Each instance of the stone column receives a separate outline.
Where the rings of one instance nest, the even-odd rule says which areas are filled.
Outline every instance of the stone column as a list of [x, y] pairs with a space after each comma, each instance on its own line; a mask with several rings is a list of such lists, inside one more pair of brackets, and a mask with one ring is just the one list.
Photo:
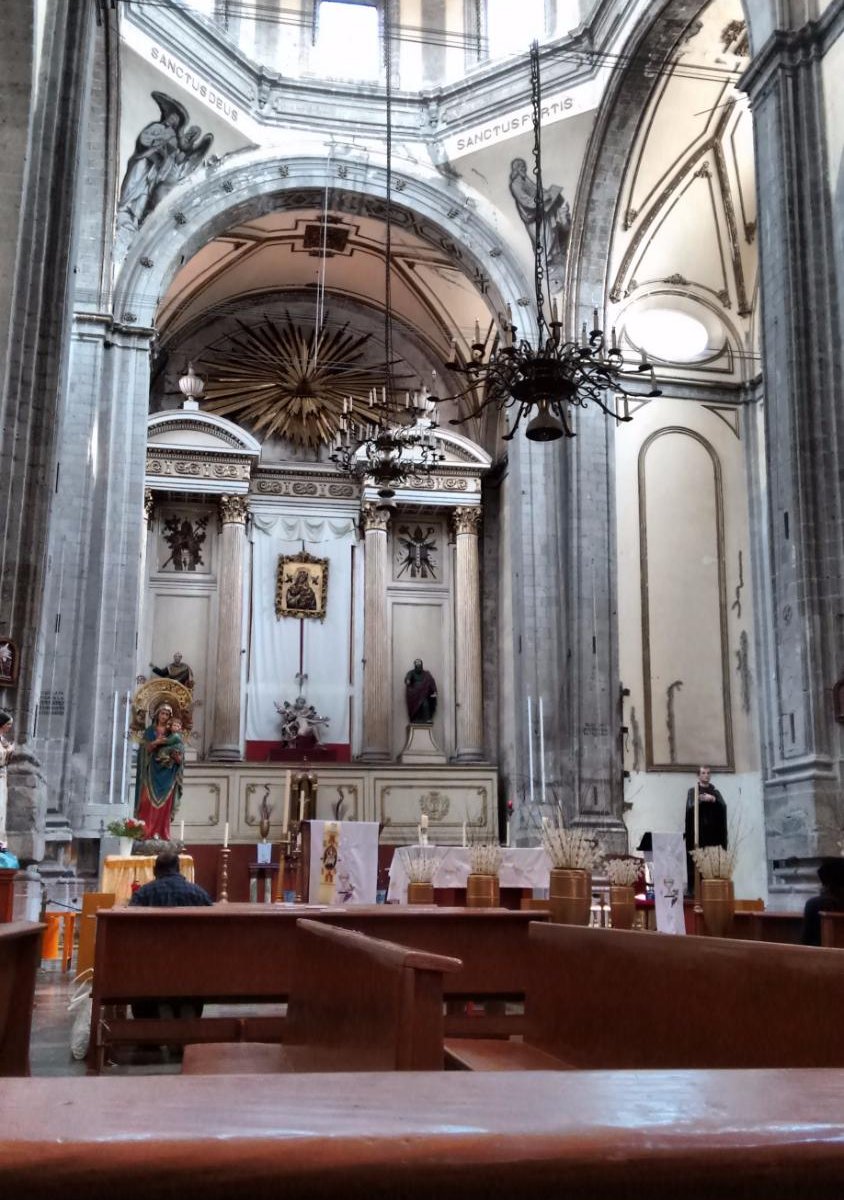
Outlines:
[[364, 623], [363, 744], [361, 758], [367, 761], [386, 761], [392, 758], [389, 743], [389, 721], [391, 658], [387, 635], [386, 591], [389, 575], [388, 533], [390, 510], [370, 502], [362, 506], [361, 525], [364, 531]]
[[[828, 6], [822, 17], [797, 29], [771, 29], [773, 5], [749, 4], [756, 53], [741, 82], [752, 103], [756, 155], [767, 469], [763, 479], [757, 471], [754, 526], [755, 582], [760, 626], [759, 643], [767, 849], [769, 860], [803, 859], [806, 882], [815, 886], [814, 867], [819, 856], [838, 853], [836, 843], [842, 819], [840, 784], [844, 755], [830, 697], [844, 660], [844, 500], [840, 485], [844, 463], [842, 316], [844, 309], [844, 263], [838, 253], [837, 156], [831, 159], [824, 103], [826, 56], [840, 31], [841, 4]], [[776, 21], [803, 20], [807, 6], [776, 6]]]
[[241, 663], [243, 571], [247, 501], [243, 495], [223, 495], [219, 502], [222, 527], [219, 545], [218, 596], [218, 630], [215, 687], [215, 697], [210, 758], [219, 761], [239, 761], [242, 757], [240, 734], [241, 696]]
[[453, 511], [452, 520], [456, 543], [455, 564], [455, 593], [456, 733], [455, 760], [461, 762], [478, 762], [484, 759], [483, 732], [481, 631], [478, 541], [482, 515], [481, 508], [460, 506]]

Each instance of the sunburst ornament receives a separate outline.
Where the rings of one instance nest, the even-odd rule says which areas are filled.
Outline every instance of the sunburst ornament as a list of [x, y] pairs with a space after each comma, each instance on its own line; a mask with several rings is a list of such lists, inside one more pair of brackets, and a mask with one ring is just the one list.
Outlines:
[[208, 411], [248, 421], [255, 433], [267, 437], [276, 435], [296, 445], [314, 448], [334, 441], [343, 421], [344, 405], [362, 419], [369, 407], [369, 395], [384, 377], [385, 363], [364, 363], [364, 350], [372, 335], [352, 333], [347, 324], [340, 328], [317, 327], [307, 331], [293, 323], [287, 313], [285, 325], [278, 325], [268, 316], [252, 327], [238, 321], [240, 332], [227, 337], [224, 344], [202, 356], [207, 378], [205, 407]]

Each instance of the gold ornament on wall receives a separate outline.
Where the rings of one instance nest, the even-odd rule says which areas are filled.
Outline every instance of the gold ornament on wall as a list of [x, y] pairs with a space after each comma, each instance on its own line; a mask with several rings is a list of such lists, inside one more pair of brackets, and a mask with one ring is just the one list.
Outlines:
[[247, 421], [258, 436], [279, 436], [298, 446], [315, 448], [333, 441], [342, 425], [345, 398], [350, 398], [354, 416], [364, 423], [369, 409], [369, 396], [384, 378], [384, 363], [365, 364], [363, 351], [371, 335], [352, 333], [347, 326], [306, 330], [290, 321], [289, 315], [284, 326], [267, 317], [251, 327], [238, 320], [240, 332], [230, 335], [219, 348], [209, 350], [202, 359], [208, 378], [205, 391], [205, 410], [224, 416]]

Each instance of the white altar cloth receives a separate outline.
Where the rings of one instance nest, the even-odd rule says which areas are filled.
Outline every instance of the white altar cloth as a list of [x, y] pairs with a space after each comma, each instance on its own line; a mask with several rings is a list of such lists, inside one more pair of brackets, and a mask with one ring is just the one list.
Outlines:
[[[547, 888], [549, 884], [550, 861], [544, 849], [539, 847], [512, 847], [502, 848], [502, 861], [498, 880], [502, 888]], [[433, 878], [434, 887], [465, 887], [470, 868], [470, 849], [461, 847], [431, 847], [438, 859]], [[408, 878], [398, 847], [390, 865], [388, 900], [406, 904]]]

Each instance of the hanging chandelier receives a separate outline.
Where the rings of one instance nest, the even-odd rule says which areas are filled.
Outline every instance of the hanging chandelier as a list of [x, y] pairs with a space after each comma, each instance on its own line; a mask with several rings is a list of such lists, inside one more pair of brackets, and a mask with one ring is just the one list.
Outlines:
[[438, 447], [435, 435], [438, 419], [435, 403], [424, 387], [412, 394], [405, 390], [403, 403], [396, 387], [394, 367], [391, 290], [392, 260], [392, 43], [388, 4], [384, 10], [384, 45], [386, 120], [385, 293], [384, 316], [385, 381], [379, 392], [376, 388], [369, 392], [368, 406], [362, 414], [349, 396], [344, 401], [340, 427], [329, 456], [346, 473], [364, 482], [370, 480], [383, 500], [391, 499], [397, 488], [420, 476], [430, 475], [445, 457]]
[[[483, 397], [464, 417], [451, 419], [451, 424], [461, 425], [491, 407], [507, 411], [510, 427], [503, 437], [512, 440], [522, 421], [526, 421], [526, 437], [536, 441], [552, 441], [564, 436], [574, 437], [570, 409], [594, 404], [618, 422], [630, 421], [629, 399], [660, 395], [653, 368], [643, 350], [640, 362], [626, 363], [613, 329], [608, 344], [600, 325], [596, 308], [591, 332], [583, 325], [579, 341], [567, 341], [546, 281], [548, 255], [544, 227], [547, 198], [543, 185], [541, 153], [541, 95], [538, 42], [533, 42], [530, 53], [534, 175], [534, 272], [536, 313], [538, 336], [535, 344], [519, 334], [508, 306], [507, 315], [500, 314], [496, 331], [494, 321], [483, 341], [477, 323], [469, 361], [452, 360], [448, 368], [468, 381], [465, 389], [446, 399], [456, 402], [483, 391]], [[641, 390], [643, 375], [651, 387], [646, 393]], [[631, 390], [634, 380], [640, 385]]]

